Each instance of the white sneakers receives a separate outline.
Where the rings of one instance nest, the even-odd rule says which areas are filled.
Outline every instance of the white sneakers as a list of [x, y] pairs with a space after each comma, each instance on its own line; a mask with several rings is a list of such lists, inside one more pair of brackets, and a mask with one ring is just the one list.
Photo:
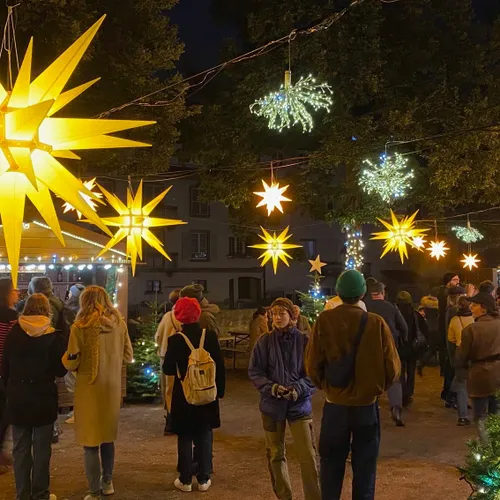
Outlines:
[[209, 479], [206, 483], [200, 484], [198, 484], [198, 491], [203, 492], [205, 492], [210, 488], [211, 484], [211, 480]]
[[102, 495], [107, 496], [113, 495], [115, 492], [112, 480], [108, 483], [107, 483], [103, 481], [102, 484]]
[[[192, 492], [192, 485], [190, 484], [183, 484], [178, 477], [174, 482], [174, 486], [179, 490], [183, 492]], [[202, 492], [206, 492], [211, 486], [211, 480], [206, 481], [208, 482], [202, 484], [198, 484], [198, 491]]]
[[57, 500], [57, 496], [54, 494], [50, 494], [49, 499], [50, 500]]

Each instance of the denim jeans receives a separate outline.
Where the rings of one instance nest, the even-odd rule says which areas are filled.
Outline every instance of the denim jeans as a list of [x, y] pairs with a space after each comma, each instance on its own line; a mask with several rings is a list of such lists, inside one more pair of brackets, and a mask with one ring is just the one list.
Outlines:
[[402, 407], [403, 403], [403, 387], [400, 380], [399, 380], [387, 389], [387, 395], [390, 408]]
[[475, 397], [471, 397], [473, 412], [474, 420], [476, 424], [480, 440], [484, 443], [488, 441], [487, 433], [485, 427], [485, 421], [488, 415], [492, 414], [496, 414], [498, 411], [498, 402], [494, 395], [487, 397], [483, 397], [479, 398]]
[[14, 444], [13, 449], [14, 469], [16, 489], [16, 500], [48, 500], [50, 495], [49, 491], [50, 481], [50, 467], [52, 436], [53, 424], [37, 427], [12, 426], [12, 431]]
[[353, 472], [352, 493], [352, 500], [373, 500], [375, 496], [376, 472], [380, 441], [380, 425], [378, 403], [367, 406], [351, 407], [338, 405], [326, 402], [324, 407], [319, 446], [321, 461], [321, 487], [323, 500], [340, 500], [345, 472], [345, 465], [350, 449], [352, 453], [351, 462]]
[[102, 481], [108, 483], [112, 481], [115, 451], [114, 443], [104, 443], [97, 447], [84, 447], [84, 465], [91, 496], [100, 497], [101, 493], [101, 465], [102, 467]]
[[458, 419], [459, 418], [463, 419], [468, 417], [468, 400], [467, 383], [467, 379], [463, 380], [456, 375], [451, 386], [451, 390], [456, 393], [457, 397]]
[[179, 434], [177, 443], [178, 445], [178, 468], [180, 475], [179, 479], [184, 484], [192, 484], [193, 443], [197, 451], [198, 471], [197, 479], [199, 484], [206, 484], [210, 478], [211, 465], [212, 461], [212, 432], [209, 428], [193, 434]]

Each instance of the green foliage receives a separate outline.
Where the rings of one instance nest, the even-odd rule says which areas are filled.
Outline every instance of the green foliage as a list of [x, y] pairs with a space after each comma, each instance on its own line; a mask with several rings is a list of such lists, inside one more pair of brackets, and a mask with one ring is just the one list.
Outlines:
[[325, 305], [328, 298], [323, 295], [321, 291], [321, 282], [324, 277], [315, 272], [314, 275], [310, 275], [312, 282], [308, 293], [301, 292], [297, 291], [299, 297], [301, 301], [301, 314], [306, 317], [311, 325], [315, 322], [320, 313], [324, 310]]

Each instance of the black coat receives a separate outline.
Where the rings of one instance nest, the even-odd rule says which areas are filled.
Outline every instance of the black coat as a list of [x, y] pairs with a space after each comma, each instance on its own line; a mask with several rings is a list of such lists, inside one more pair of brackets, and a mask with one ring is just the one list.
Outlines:
[[34, 427], [52, 424], [56, 421], [58, 412], [58, 392], [54, 377], [62, 377], [66, 374], [66, 370], [62, 364], [61, 359], [65, 351], [65, 343], [60, 332], [55, 332], [36, 337], [29, 336], [17, 323], [7, 336], [4, 348], [2, 367], [3, 376], [6, 387], [6, 414], [8, 423], [15, 425]]
[[[183, 380], [186, 374], [190, 350], [182, 336], [178, 334], [173, 335], [169, 340], [168, 347], [163, 366], [163, 372], [167, 375], [175, 376], [171, 407], [171, 431], [177, 434], [192, 434], [200, 430], [219, 428], [221, 424], [218, 398], [223, 398], [225, 391], [225, 369], [217, 334], [207, 330], [204, 347], [210, 354], [216, 365], [216, 382], [218, 399], [212, 403], [201, 406], [195, 406], [188, 404], [184, 396], [183, 389], [177, 374], [177, 365]], [[199, 324], [183, 325], [182, 329], [195, 348], [199, 346], [202, 330]]]

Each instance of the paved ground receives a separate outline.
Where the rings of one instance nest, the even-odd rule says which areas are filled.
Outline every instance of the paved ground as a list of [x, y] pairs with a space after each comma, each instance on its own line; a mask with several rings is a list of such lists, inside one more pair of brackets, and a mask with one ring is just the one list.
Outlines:
[[[457, 428], [455, 411], [444, 409], [438, 399], [440, 380], [435, 369], [428, 369], [423, 380], [417, 380], [416, 398], [412, 410], [407, 413], [407, 426], [403, 429], [395, 428], [389, 418], [386, 402], [382, 402], [383, 431], [376, 500], [465, 499], [468, 495], [468, 487], [459, 480], [455, 466], [461, 463], [466, 450], [465, 441], [474, 435], [473, 429]], [[228, 370], [228, 393], [223, 403], [223, 428], [215, 433], [215, 450], [213, 488], [207, 493], [191, 493], [196, 498], [203, 496], [206, 500], [269, 500], [273, 499], [264, 456], [264, 446], [257, 403], [258, 395], [247, 380], [243, 370]], [[117, 459], [115, 475], [116, 500], [146, 499], [151, 500], [180, 499], [187, 495], [173, 490], [172, 483], [176, 476], [176, 438], [162, 436], [162, 409], [156, 406], [130, 406], [122, 410], [120, 439], [117, 444]], [[60, 444], [54, 446], [52, 465], [52, 490], [61, 499], [75, 500], [82, 499], [86, 490], [82, 461], [82, 451], [73, 444], [72, 426], [62, 424], [64, 431]], [[289, 463], [296, 499], [302, 499], [299, 471], [294, 455], [293, 443], [289, 443]], [[0, 477], [0, 500], [15, 499], [12, 473]], [[318, 394], [315, 400], [315, 420], [318, 428], [321, 415], [322, 396]], [[350, 484], [345, 484], [344, 499], [350, 498]]]

